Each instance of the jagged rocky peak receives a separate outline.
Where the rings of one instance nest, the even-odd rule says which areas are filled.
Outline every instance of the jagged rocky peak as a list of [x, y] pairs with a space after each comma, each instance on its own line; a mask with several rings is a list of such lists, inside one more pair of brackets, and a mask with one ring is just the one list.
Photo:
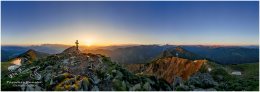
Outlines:
[[180, 46], [178, 46], [176, 47], [170, 48], [162, 52], [157, 58], [160, 59], [158, 58], [168, 57], [172, 57], [172, 56], [176, 57], [183, 58], [191, 60], [196, 60], [205, 59], [205, 58], [191, 52], [187, 50], [186, 50]]
[[180, 46], [176, 46], [178, 47], [170, 48], [167, 50], [166, 51], [170, 52], [170, 53], [175, 55], [176, 53], [181, 54], [188, 54], [192, 53], [188, 51]]
[[166, 58], [162, 58], [149, 64], [144, 72], [146, 74], [157, 76], [158, 78], [162, 78], [166, 80], [168, 83], [172, 83], [176, 77], [180, 77], [184, 80], [186, 80], [192, 75], [198, 72], [203, 65], [208, 61], [206, 60], [191, 60], [182, 58], [174, 57], [164, 57]]
[[167, 57], [174, 56], [178, 57], [180, 53], [181, 54], [190, 54], [190, 52], [186, 51], [186, 50], [179, 46], [176, 47], [167, 49], [168, 50], [163, 51], [162, 56], [159, 58], [163, 57]]
[[64, 50], [62, 53], [74, 53], [72, 54], [80, 53], [80, 50], [75, 46], [71, 46], [73, 47], [70, 47]]
[[177, 51], [181, 53], [183, 53], [188, 52], [186, 50], [179, 46], [178, 46], [174, 49]]

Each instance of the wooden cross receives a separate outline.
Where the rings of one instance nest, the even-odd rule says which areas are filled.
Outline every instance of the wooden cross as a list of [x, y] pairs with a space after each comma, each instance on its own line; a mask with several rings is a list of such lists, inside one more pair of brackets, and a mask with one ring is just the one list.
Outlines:
[[78, 45], [79, 43], [77, 39], [76, 42], [75, 42], [77, 50], [78, 50]]

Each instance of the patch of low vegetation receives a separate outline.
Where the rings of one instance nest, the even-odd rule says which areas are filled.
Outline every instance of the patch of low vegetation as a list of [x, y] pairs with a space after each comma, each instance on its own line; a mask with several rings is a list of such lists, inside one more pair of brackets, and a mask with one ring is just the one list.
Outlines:
[[[252, 91], [258, 91], [259, 89], [259, 67], [258, 63], [253, 63], [249, 64], [245, 64], [229, 65], [228, 66], [224, 68], [224, 67], [216, 69], [211, 72], [212, 77], [213, 75], [214, 80], [218, 81], [219, 85], [219, 86], [216, 87], [217, 90], [234, 91], [239, 91], [243, 90]], [[231, 75], [229, 71], [233, 71], [238, 71], [242, 72], [242, 75]]]

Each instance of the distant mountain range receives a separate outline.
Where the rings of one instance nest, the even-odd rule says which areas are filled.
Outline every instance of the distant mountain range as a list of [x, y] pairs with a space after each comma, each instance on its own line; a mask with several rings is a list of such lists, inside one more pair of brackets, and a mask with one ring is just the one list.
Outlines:
[[[178, 50], [177, 51], [176, 46], [172, 45], [165, 45], [161, 46], [157, 45], [142, 45], [138, 46], [134, 46], [130, 47], [120, 48], [113, 50], [102, 49], [92, 50], [86, 50], [82, 52], [101, 54], [109, 56], [115, 61], [121, 61], [118, 63], [138, 64], [147, 63], [151, 61], [152, 60], [154, 60], [162, 55], [167, 55], [174, 56], [178, 53], [180, 57], [183, 57], [188, 58], [193, 60], [196, 59], [206, 59], [222, 64], [233, 64], [248, 63], [259, 62], [259, 48], [251, 48], [236, 46], [201, 46], [197, 45], [193, 46], [177, 46], [182, 49]], [[183, 53], [179, 52], [182, 50], [185, 52], [190, 52], [188, 53]]]
[[64, 50], [69, 47], [68, 45], [52, 44], [43, 44], [41, 45], [24, 46], [1, 46], [1, 61], [6, 61], [14, 57], [15, 57], [20, 54], [24, 53], [29, 50], [31, 49], [37, 51], [50, 54], [55, 54], [60, 53]]
[[44, 58], [50, 55], [51, 54], [40, 52], [30, 49], [31, 50], [26, 51], [26, 52], [21, 54], [16, 57], [17, 58], [27, 58], [27, 59], [32, 61], [37, 60], [41, 58]]
[[152, 60], [163, 51], [167, 48], [166, 46], [150, 45], [141, 45], [139, 46], [135, 46], [122, 48], [118, 48], [113, 50], [103, 49], [89, 50], [85, 50], [82, 52], [89, 53], [102, 54], [110, 57], [115, 61], [119, 63], [132, 63], [130, 64], [137, 63], [146, 63]]
[[156, 58], [170, 57], [175, 56], [173, 57], [177, 57], [193, 60], [205, 59], [207, 58], [198, 55], [189, 51], [188, 51], [185, 49], [179, 46], [175, 47], [172, 47], [165, 50]]
[[[134, 64], [140, 64], [147, 63], [153, 60], [154, 60], [164, 54], [170, 54], [174, 56], [176, 55], [176, 51], [171, 51], [178, 47], [174, 45], [136, 45], [130, 46], [126, 45], [128, 46], [114, 46], [98, 47], [89, 49], [85, 47], [81, 47], [81, 50], [86, 53], [92, 53], [105, 55], [111, 57], [112, 60], [119, 63]], [[180, 57], [185, 56], [202, 59], [202, 58], [207, 59], [209, 59], [215, 62], [222, 64], [233, 64], [248, 63], [259, 62], [259, 50], [258, 46], [211, 46], [191, 45], [185, 45], [181, 46], [178, 46], [187, 51], [191, 52], [186, 55], [179, 53], [178, 53]], [[60, 53], [64, 50], [69, 47], [68, 45], [50, 44], [42, 44], [44, 45], [32, 46], [2, 46], [2, 48], [1, 53], [2, 51], [1, 61], [5, 61], [26, 51], [30, 49], [41, 52], [52, 54]]]
[[235, 64], [248, 63], [259, 62], [259, 48], [255, 48], [249, 47], [250, 48], [245, 47], [233, 46], [224, 47], [220, 46], [221, 47], [202, 46], [183, 46], [183, 48], [196, 54], [207, 58], [213, 60], [215, 62], [222, 64]]

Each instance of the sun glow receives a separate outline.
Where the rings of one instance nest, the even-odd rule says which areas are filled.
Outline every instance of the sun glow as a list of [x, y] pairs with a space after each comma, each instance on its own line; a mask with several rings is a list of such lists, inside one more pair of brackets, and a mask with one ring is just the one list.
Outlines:
[[85, 41], [85, 45], [88, 46], [94, 45], [93, 44], [93, 40], [91, 39], [89, 39]]

